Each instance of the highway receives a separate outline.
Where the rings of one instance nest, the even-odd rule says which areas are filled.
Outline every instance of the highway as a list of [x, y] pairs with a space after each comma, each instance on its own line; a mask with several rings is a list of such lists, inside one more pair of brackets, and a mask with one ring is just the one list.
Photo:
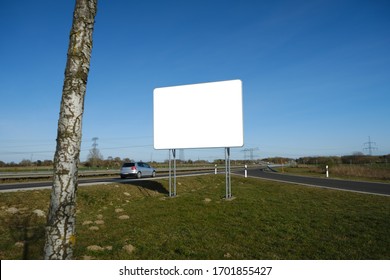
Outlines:
[[[390, 183], [369, 182], [355, 181], [326, 178], [311, 177], [292, 175], [281, 173], [275, 172], [271, 172], [263, 171], [259, 169], [248, 169], [248, 177], [259, 178], [269, 180], [302, 185], [313, 187], [332, 189], [362, 193], [371, 194], [390, 196]], [[242, 169], [239, 171], [232, 172], [240, 175], [244, 174]]]
[[[268, 172], [257, 169], [248, 169], [248, 177], [282, 182], [292, 184], [297, 184], [306, 186], [323, 188], [339, 190], [378, 195], [390, 196], [390, 183], [385, 183], [367, 182], [343, 180], [336, 179], [311, 177], [292, 175], [274, 172]], [[43, 182], [22, 182], [16, 183], [0, 184], [0, 192], [33, 189], [51, 188], [52, 182], [50, 181], [45, 181]], [[134, 179], [121, 179], [117, 177], [93, 178], [79, 178], [79, 186], [98, 184], [128, 182], [134, 182], [137, 180], [150, 180], [150, 178]], [[203, 170], [199, 171], [180, 172], [176, 177], [187, 176], [191, 176], [213, 174], [210, 170]], [[233, 175], [237, 175], [244, 176], [244, 169], [235, 169], [231, 171]], [[168, 178], [166, 173], [156, 175], [156, 179]]]

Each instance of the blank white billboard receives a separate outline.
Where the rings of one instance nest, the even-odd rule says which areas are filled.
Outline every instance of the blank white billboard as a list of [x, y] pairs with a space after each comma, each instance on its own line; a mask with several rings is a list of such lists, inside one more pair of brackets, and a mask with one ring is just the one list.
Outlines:
[[154, 104], [154, 149], [160, 149], [208, 148], [227, 147], [243, 147], [243, 115], [242, 92], [242, 84], [241, 80], [226, 81], [196, 84], [160, 88], [156, 88], [153, 94]]

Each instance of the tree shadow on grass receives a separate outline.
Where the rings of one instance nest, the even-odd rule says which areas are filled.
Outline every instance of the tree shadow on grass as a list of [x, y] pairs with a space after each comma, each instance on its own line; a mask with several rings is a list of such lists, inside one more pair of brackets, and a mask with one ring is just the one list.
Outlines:
[[125, 181], [120, 183], [135, 186], [137, 186], [140, 192], [145, 196], [152, 196], [152, 192], [155, 192], [167, 195], [169, 194], [168, 190], [159, 182], [152, 180], [136, 180], [132, 181], [128, 180], [130, 181]]
[[[22, 247], [22, 259], [25, 260], [32, 259], [36, 259], [36, 247], [40, 248], [44, 239], [45, 231], [44, 224], [35, 213], [18, 212], [12, 215], [6, 222], [7, 222], [10, 234], [13, 240], [20, 247]], [[34, 254], [29, 250], [33, 247]]]

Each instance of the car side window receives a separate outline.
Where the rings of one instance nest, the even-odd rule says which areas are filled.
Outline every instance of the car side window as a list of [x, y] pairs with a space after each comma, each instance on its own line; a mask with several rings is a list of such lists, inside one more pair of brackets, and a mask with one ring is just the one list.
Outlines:
[[145, 163], [143, 164], [145, 168], [149, 168], [151, 167], [147, 164]]

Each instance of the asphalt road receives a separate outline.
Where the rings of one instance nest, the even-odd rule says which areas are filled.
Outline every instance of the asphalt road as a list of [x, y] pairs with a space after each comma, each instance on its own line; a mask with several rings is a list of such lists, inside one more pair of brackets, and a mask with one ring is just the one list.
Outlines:
[[[273, 172], [266, 172], [259, 169], [248, 169], [248, 177], [260, 178], [263, 179], [309, 186], [314, 187], [333, 189], [348, 191], [371, 194], [390, 196], [390, 183], [385, 183], [366, 182], [342, 180], [327, 178], [318, 178], [302, 176], [291, 175]], [[0, 184], [0, 191], [11, 191], [32, 189], [49, 188], [52, 186], [52, 182], [49, 181], [45, 182], [31, 182], [7, 184]], [[79, 185], [81, 186], [91, 184], [123, 182], [129, 182], [137, 180], [150, 180], [150, 178], [134, 179], [121, 179], [117, 178], [103, 178], [79, 179]], [[181, 173], [176, 176], [184, 176], [204, 174], [211, 174], [213, 173], [202, 171], [195, 172]], [[235, 170], [231, 173], [243, 176], [244, 174], [244, 170]], [[166, 174], [162, 175], [159, 175], [155, 178], [167, 178]]]
[[[363, 193], [382, 195], [390, 196], [390, 184], [388, 183], [365, 182], [357, 181], [352, 181], [335, 179], [327, 178], [320, 178], [301, 176], [291, 175], [273, 172], [268, 172], [257, 169], [248, 169], [248, 177], [254, 177], [263, 179], [283, 182], [323, 188], [333, 189]], [[244, 171], [234, 171], [234, 173], [242, 175], [244, 174]]]

